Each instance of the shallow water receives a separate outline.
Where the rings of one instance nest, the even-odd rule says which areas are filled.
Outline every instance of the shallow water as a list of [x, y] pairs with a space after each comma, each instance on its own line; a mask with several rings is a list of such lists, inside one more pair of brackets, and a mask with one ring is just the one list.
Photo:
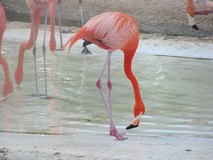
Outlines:
[[[134, 99], [131, 84], [124, 75], [123, 68], [123, 52], [116, 52], [112, 57], [112, 70], [113, 96], [113, 112], [114, 120], [118, 128], [122, 132], [127, 132], [127, 135], [156, 136], [213, 137], [213, 110], [212, 106], [213, 98], [213, 60], [194, 59], [186, 58], [169, 57], [148, 55], [138, 50], [133, 62], [133, 70], [139, 81], [141, 92], [146, 108], [146, 112], [138, 128], [130, 131], [125, 131], [125, 127], [132, 122], [133, 114], [133, 107]], [[8, 102], [4, 104], [0, 104], [0, 132], [21, 132], [37, 134], [71, 134], [77, 132], [93, 132], [103, 134], [108, 134], [109, 121], [106, 110], [97, 89], [95, 84], [98, 77], [107, 54], [106, 51], [90, 45], [90, 50], [96, 54], [84, 56], [80, 53], [82, 48], [76, 45], [72, 49], [71, 57], [67, 57], [67, 51], [51, 54], [47, 48], [48, 94], [54, 99], [44, 99], [40, 97], [32, 96], [35, 92], [33, 65], [33, 57], [31, 51], [27, 51], [25, 56], [24, 73], [24, 77], [23, 81], [19, 87], [15, 86], [14, 91], [10, 96]], [[20, 43], [8, 42], [4, 42], [3, 49], [3, 55], [9, 62], [12, 78], [16, 67], [17, 59], [17, 53]], [[43, 60], [41, 51], [38, 47], [37, 65], [39, 84], [39, 93], [44, 94], [44, 81]], [[0, 79], [0, 86], [2, 86], [3, 76], [1, 70]], [[105, 91], [107, 91], [106, 81], [103, 82]]]

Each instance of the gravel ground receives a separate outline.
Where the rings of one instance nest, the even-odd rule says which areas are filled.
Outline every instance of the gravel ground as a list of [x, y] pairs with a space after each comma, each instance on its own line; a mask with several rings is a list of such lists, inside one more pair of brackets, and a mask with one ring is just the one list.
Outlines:
[[[127, 13], [135, 17], [139, 24], [142, 32], [150, 33], [154, 33], [166, 35], [181, 36], [206, 37], [213, 37], [213, 14], [206, 16], [197, 16], [196, 18], [197, 24], [201, 30], [197, 31], [189, 27], [185, 10], [186, 0], [136, 0], [132, 1], [128, 0], [86, 0], [88, 1], [83, 0], [84, 17], [85, 21], [98, 14], [109, 11], [118, 11]], [[62, 24], [72, 26], [77, 24], [80, 25], [80, 18], [79, 5], [78, 0], [63, 0], [62, 3], [62, 15], [63, 19], [69, 20], [67, 24], [64, 23]], [[19, 13], [30, 14], [25, 3], [24, 0], [1, 0], [6, 9], [12, 10]], [[197, 10], [205, 9], [201, 3], [196, 4]], [[15, 15], [9, 15], [9, 17], [14, 16]]]

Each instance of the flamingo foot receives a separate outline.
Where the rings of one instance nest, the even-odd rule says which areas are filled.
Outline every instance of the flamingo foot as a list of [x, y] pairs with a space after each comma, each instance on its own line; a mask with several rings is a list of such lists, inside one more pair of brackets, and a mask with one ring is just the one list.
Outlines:
[[117, 129], [114, 127], [110, 127], [110, 136], [114, 136], [115, 137], [119, 140], [122, 141], [127, 139], [127, 137], [124, 137], [125, 133], [119, 133]]
[[86, 55], [87, 54], [93, 54], [88, 50], [89, 49], [85, 46], [82, 52], [81, 53]]

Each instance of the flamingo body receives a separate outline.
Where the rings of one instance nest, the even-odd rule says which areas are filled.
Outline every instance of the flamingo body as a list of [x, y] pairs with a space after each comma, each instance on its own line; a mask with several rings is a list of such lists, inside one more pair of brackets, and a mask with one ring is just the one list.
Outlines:
[[[110, 135], [114, 136], [120, 140], [126, 139], [122, 135], [118, 133], [112, 120], [111, 99], [111, 94], [112, 84], [110, 80], [110, 60], [111, 54], [118, 49], [124, 51], [124, 70], [127, 77], [131, 82], [133, 87], [135, 99], [134, 112], [134, 116], [135, 118], [130, 126], [127, 127], [127, 130], [138, 126], [140, 120], [145, 111], [145, 107], [141, 97], [138, 82], [133, 73], [131, 68], [132, 60], [138, 46], [139, 38], [139, 28], [137, 23], [135, 19], [128, 15], [123, 13], [115, 12], [107, 12], [96, 16], [91, 19], [81, 28], [77, 32], [74, 36], [70, 38], [63, 48], [65, 48], [69, 43], [69, 47], [68, 54], [72, 46], [77, 40], [82, 39], [86, 40], [98, 46], [103, 49], [108, 50], [108, 56], [106, 60], [101, 73], [96, 84], [99, 90], [107, 109], [110, 119]], [[108, 103], [103, 92], [101, 81], [105, 68], [108, 63], [108, 82], [109, 96], [110, 102]]]
[[106, 12], [91, 19], [72, 37], [70, 39], [64, 46], [64, 47], [69, 43], [70, 43], [69, 50], [70, 53], [70, 49], [75, 42], [80, 39], [84, 39], [102, 48], [113, 52], [118, 49], [122, 50], [126, 49], [128, 42], [132, 44], [133, 44], [133, 46], [127, 46], [129, 47], [136, 49], [138, 44], [139, 29], [136, 21], [131, 17], [125, 14], [116, 12]]
[[0, 2], [0, 64], [2, 65], [4, 73], [4, 81], [2, 89], [2, 94], [3, 98], [0, 99], [0, 102], [2, 102], [6, 100], [7, 100], [7, 96], [13, 91], [13, 86], [10, 78], [9, 67], [7, 62], [6, 59], [4, 59], [1, 53], [1, 49], [2, 43], [3, 34], [6, 28], [6, 18], [5, 13], [3, 7]]

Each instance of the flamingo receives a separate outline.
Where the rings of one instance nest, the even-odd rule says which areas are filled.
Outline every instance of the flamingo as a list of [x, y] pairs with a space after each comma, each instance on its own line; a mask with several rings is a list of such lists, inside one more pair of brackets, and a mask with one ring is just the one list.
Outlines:
[[46, 35], [46, 30], [47, 22], [48, 10], [50, 13], [50, 26], [51, 24], [50, 31], [51, 31], [49, 45], [51, 51], [54, 52], [56, 49], [56, 42], [54, 32], [55, 14], [56, 0], [26, 0], [27, 5], [30, 10], [31, 18], [31, 32], [30, 37], [28, 41], [22, 43], [19, 49], [18, 60], [17, 67], [14, 76], [16, 84], [18, 85], [22, 82], [23, 76], [23, 70], [24, 54], [26, 49], [30, 49], [33, 47], [34, 64], [35, 80], [36, 91], [36, 95], [39, 95], [38, 90], [37, 76], [36, 65], [36, 40], [37, 38], [40, 21], [41, 15], [41, 10], [44, 9], [46, 10], [45, 25], [44, 36], [43, 41], [43, 45], [42, 49], [44, 58], [44, 63], [45, 83], [45, 95], [47, 99], [47, 89], [46, 70], [46, 49], [45, 45]]
[[[140, 121], [142, 116], [145, 112], [145, 107], [141, 97], [139, 85], [137, 80], [133, 73], [131, 68], [132, 64], [132, 60], [138, 46], [139, 38], [139, 28], [137, 23], [135, 19], [128, 15], [123, 13], [115, 12], [107, 12], [96, 16], [91, 19], [70, 38], [63, 47], [63, 50], [69, 44], [68, 54], [70, 55], [70, 50], [73, 45], [76, 41], [80, 39], [84, 39], [98, 46], [99, 47], [108, 51], [108, 54], [102, 69], [99, 77], [96, 83], [98, 89], [106, 108], [109, 116], [110, 122], [110, 135], [115, 137], [119, 140], [124, 140], [127, 138], [122, 135], [124, 134], [119, 133], [113, 121], [112, 114], [112, 91], [111, 74], [110, 76], [111, 68], [111, 56], [114, 51], [119, 49], [124, 52], [124, 71], [127, 77], [131, 82], [133, 87], [135, 100], [134, 111], [134, 116], [133, 123], [129, 125], [126, 129], [130, 129], [138, 127]], [[102, 81], [103, 75], [107, 66], [108, 66], [108, 70], [107, 74], [108, 78], [108, 82], [107, 82], [109, 94], [109, 103], [106, 99], [106, 97], [104, 94], [101, 81]]]
[[195, 15], [207, 15], [211, 13], [213, 13], [213, 2], [212, 2], [208, 0], [204, 0], [203, 5], [206, 7], [211, 9], [211, 10], [195, 11], [195, 7], [194, 2], [196, 0], [189, 0], [187, 1], [186, 10], [188, 19], [190, 26], [196, 30], [200, 30], [199, 29], [196, 24], [195, 21]]
[[10, 78], [9, 67], [7, 62], [3, 57], [1, 53], [1, 49], [2, 43], [3, 34], [6, 28], [6, 18], [3, 6], [2, 5], [0, 1], [0, 64], [2, 65], [5, 77], [4, 80], [4, 82], [2, 90], [2, 96], [3, 96], [0, 100], [0, 102], [4, 102], [6, 101], [8, 96], [13, 90], [13, 85]]

